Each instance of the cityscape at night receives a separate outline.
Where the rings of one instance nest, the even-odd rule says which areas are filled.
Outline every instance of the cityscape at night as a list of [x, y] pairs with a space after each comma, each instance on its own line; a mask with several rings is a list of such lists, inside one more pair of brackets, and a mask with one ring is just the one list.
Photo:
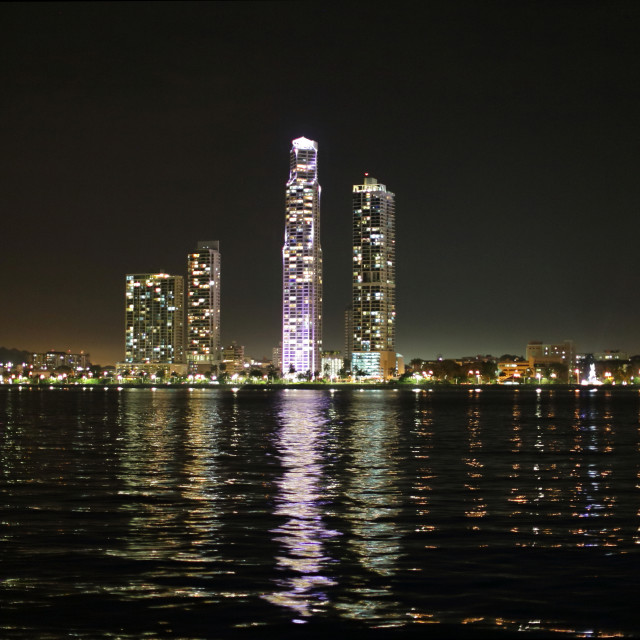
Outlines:
[[0, 383], [17, 384], [67, 383], [80, 384], [89, 382], [155, 384], [198, 383], [205, 384], [332, 382], [488, 383], [517, 384], [640, 384], [640, 355], [630, 355], [615, 348], [598, 353], [578, 353], [572, 339], [549, 345], [535, 339], [526, 345], [526, 356], [507, 354], [497, 357], [490, 354], [429, 360], [415, 357], [406, 363], [403, 355], [396, 352], [396, 234], [395, 195], [366, 172], [360, 185], [353, 185], [352, 216], [352, 298], [344, 313], [344, 350], [323, 350], [323, 267], [321, 243], [320, 187], [318, 179], [318, 142], [301, 136], [291, 141], [289, 179], [286, 184], [284, 238], [282, 253], [282, 340], [272, 349], [270, 358], [253, 359], [237, 341], [224, 348], [221, 338], [223, 268], [219, 241], [198, 241], [196, 251], [188, 255], [186, 275], [147, 272], [126, 275], [124, 357], [116, 365], [92, 363], [88, 353], [55, 352], [30, 353], [4, 348], [0, 354]]
[[91, 363], [89, 354], [68, 352], [24, 353], [4, 348], [0, 362], [0, 382], [10, 384], [64, 383], [81, 384], [89, 382], [159, 384], [198, 383], [205, 384], [335, 382], [485, 383], [520, 384], [640, 384], [640, 355], [631, 356], [618, 350], [580, 354], [571, 340], [552, 345], [533, 340], [526, 345], [526, 356], [507, 354], [497, 358], [491, 355], [429, 360], [414, 357], [408, 364], [395, 349], [396, 306], [395, 195], [366, 172], [361, 185], [353, 185], [352, 301], [345, 311], [344, 350], [322, 350], [322, 250], [320, 244], [320, 186], [318, 182], [318, 142], [302, 137], [293, 140], [290, 155], [290, 175], [286, 187], [285, 228], [282, 256], [282, 341], [272, 351], [272, 358], [255, 359], [245, 354], [244, 346], [234, 343], [224, 349], [221, 340], [222, 260], [219, 241], [199, 241], [195, 252], [188, 255], [185, 292], [185, 276], [160, 273], [127, 274], [126, 279], [125, 308], [125, 357], [116, 366]]
[[[628, 2], [546, 3], [430, 3], [427, 20], [417, 21], [403, 11], [381, 6], [364, 17], [357, 10], [250, 3], [124, 4], [7, 3], [2, 9], [4, 87], [2, 113], [4, 242], [0, 263], [5, 274], [17, 270], [21, 277], [4, 281], [0, 346], [30, 351], [88, 351], [97, 364], [112, 364], [123, 359], [123, 277], [128, 273], [185, 274], [184, 257], [204, 239], [218, 240], [224, 257], [221, 328], [223, 344], [239, 343], [256, 359], [268, 357], [281, 339], [283, 212], [290, 141], [301, 136], [319, 142], [322, 192], [323, 349], [344, 350], [344, 309], [351, 303], [352, 189], [367, 171], [396, 194], [396, 350], [409, 358], [460, 357], [468, 353], [521, 354], [529, 340], [573, 340], [585, 354], [616, 349], [632, 354], [640, 353], [634, 235], [639, 200], [638, 161], [637, 6]], [[300, 24], [308, 25], [314, 54], [292, 56], [288, 43]]]
[[640, 568], [640, 350], [637, 231], [640, 206], [640, 3], [629, 0], [428, 0], [421, 4], [341, 4], [237, 1], [0, 3], [0, 107], [2, 312], [0, 316], [0, 611], [0, 638], [312, 640], [339, 635], [376, 640], [639, 638], [640, 617], [632, 604]]

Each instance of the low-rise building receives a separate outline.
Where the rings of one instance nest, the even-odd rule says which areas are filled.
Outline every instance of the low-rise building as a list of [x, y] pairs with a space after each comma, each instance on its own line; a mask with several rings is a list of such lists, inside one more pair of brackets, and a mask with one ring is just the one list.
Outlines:
[[230, 376], [244, 373], [245, 369], [245, 364], [244, 345], [239, 345], [234, 340], [230, 345], [224, 348], [222, 352], [222, 363], [224, 366], [224, 371]]
[[532, 366], [548, 364], [564, 364], [570, 367], [575, 361], [576, 352], [574, 344], [572, 340], [565, 340], [564, 342], [555, 344], [544, 344], [540, 341], [533, 341], [529, 342], [526, 348], [526, 359]]
[[142, 379], [152, 382], [156, 380], [169, 381], [171, 378], [187, 376], [189, 367], [186, 363], [171, 363], [117, 362], [115, 366], [115, 374], [118, 379], [128, 380], [131, 379]]
[[517, 384], [524, 383], [533, 373], [532, 369], [528, 361], [524, 361], [502, 361], [497, 363], [498, 373], [498, 382], [502, 384]]
[[323, 351], [321, 358], [322, 369], [321, 373], [323, 378], [334, 380], [340, 377], [340, 371], [345, 366], [341, 351]]
[[599, 361], [629, 361], [629, 354], [625, 352], [621, 352], [620, 350], [606, 350], [602, 352], [597, 352], [593, 354], [594, 360]]
[[356, 351], [352, 352], [351, 369], [353, 376], [384, 380], [387, 380], [397, 375], [397, 363], [395, 351], [387, 350], [382, 351]]

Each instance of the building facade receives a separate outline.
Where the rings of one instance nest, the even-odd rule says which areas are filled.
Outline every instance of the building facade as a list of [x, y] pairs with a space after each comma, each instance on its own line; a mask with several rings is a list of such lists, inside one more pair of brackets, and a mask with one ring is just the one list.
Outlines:
[[352, 357], [354, 340], [353, 319], [353, 309], [350, 304], [345, 310], [344, 315], [345, 328], [344, 341], [344, 364], [346, 369], [350, 371]]
[[186, 358], [191, 365], [205, 365], [219, 362], [221, 357], [220, 311], [221, 275], [221, 261], [219, 241], [202, 241], [198, 243], [196, 251], [188, 255], [187, 276], [187, 293], [186, 302], [187, 324]]
[[607, 362], [608, 361], [629, 361], [629, 354], [625, 352], [618, 350], [606, 350], [602, 352], [597, 352], [593, 354], [594, 360], [597, 361]]
[[282, 369], [283, 376], [309, 373], [313, 375], [321, 373], [322, 319], [322, 255], [320, 243], [320, 186], [318, 182], [317, 167], [318, 144], [314, 141], [302, 137], [292, 141], [290, 156], [290, 173], [286, 188], [285, 236], [283, 250], [283, 312]]
[[572, 376], [575, 372], [574, 368], [576, 361], [576, 350], [573, 341], [569, 340], [563, 342], [554, 344], [544, 344], [540, 341], [532, 341], [527, 344], [526, 351], [526, 358], [530, 366], [536, 370], [536, 376], [541, 378], [544, 370], [551, 368], [557, 369], [552, 373], [552, 377], [563, 382], [571, 382]]
[[280, 343], [278, 347], [274, 347], [272, 350], [272, 363], [273, 367], [281, 372], [282, 370], [282, 344]]
[[245, 360], [244, 345], [239, 345], [234, 341], [222, 350], [222, 363], [225, 372], [230, 376], [243, 374], [245, 371]]
[[535, 375], [535, 369], [530, 365], [529, 361], [524, 360], [518, 361], [508, 360], [498, 362], [496, 366], [498, 371], [498, 382], [501, 384], [520, 384], [531, 380]]
[[54, 350], [43, 353], [35, 353], [31, 354], [31, 360], [34, 370], [47, 371], [53, 371], [57, 368], [63, 366], [68, 367], [78, 372], [88, 369], [91, 365], [90, 358], [90, 354], [82, 352], [78, 353], [52, 351]]
[[353, 342], [351, 358], [351, 370], [359, 375], [388, 378], [395, 374], [395, 332], [396, 312], [395, 289], [395, 196], [374, 178], [365, 173], [364, 184], [353, 185], [353, 231], [352, 312]]
[[161, 273], [126, 274], [125, 353], [125, 363], [147, 363], [170, 364], [183, 362], [184, 313], [183, 306], [184, 286], [183, 277]]
[[531, 366], [550, 364], [563, 364], [571, 367], [575, 363], [576, 351], [573, 341], [569, 340], [565, 340], [564, 342], [555, 344], [544, 344], [540, 341], [532, 341], [527, 344], [526, 351], [526, 358], [529, 362]]
[[340, 377], [340, 373], [344, 367], [344, 360], [340, 351], [322, 351], [322, 376], [326, 379], [335, 380]]

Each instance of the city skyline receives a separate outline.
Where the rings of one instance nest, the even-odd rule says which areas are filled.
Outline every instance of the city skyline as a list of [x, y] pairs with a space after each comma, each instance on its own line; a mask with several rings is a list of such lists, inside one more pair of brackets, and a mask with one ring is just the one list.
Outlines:
[[[125, 273], [184, 273], [184, 259], [199, 238], [217, 238], [225, 250], [225, 269], [221, 324], [224, 345], [235, 340], [257, 357], [270, 354], [282, 330], [281, 257], [283, 197], [289, 141], [301, 135], [320, 142], [324, 267], [323, 349], [344, 348], [344, 309], [351, 299], [351, 188], [365, 170], [398, 193], [397, 260], [397, 351], [409, 358], [521, 352], [530, 340], [573, 340], [581, 353], [616, 349], [640, 354], [635, 229], [640, 196], [638, 146], [639, 138], [640, 7], [635, 3], [462, 2], [427, 4], [424, 22], [401, 8], [383, 7], [364, 16], [356, 9], [282, 4], [166, 3], [154, 4], [10, 3], [0, 6], [4, 91], [0, 101], [3, 229], [0, 345], [18, 350], [91, 352], [93, 361], [110, 364], [122, 358], [122, 283]], [[304, 25], [314, 46], [313, 56], [291, 55], [290, 39]]]

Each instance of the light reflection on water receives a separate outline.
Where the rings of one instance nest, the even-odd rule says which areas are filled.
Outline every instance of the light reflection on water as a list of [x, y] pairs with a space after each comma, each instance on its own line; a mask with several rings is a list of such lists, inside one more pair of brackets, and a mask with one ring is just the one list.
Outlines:
[[634, 592], [639, 537], [640, 427], [638, 393], [603, 390], [596, 392], [505, 390], [412, 392], [238, 391], [22, 391], [0, 390], [0, 478], [3, 503], [0, 554], [3, 568], [1, 636], [54, 636], [66, 612], [77, 637], [110, 637], [169, 635], [207, 638], [216, 630], [319, 621], [390, 627], [426, 622], [487, 629], [539, 629], [574, 634], [632, 632], [640, 627], [635, 612], [623, 607], [621, 594]]
[[276, 438], [276, 445], [279, 452], [284, 474], [275, 482], [279, 490], [275, 497], [275, 514], [284, 517], [284, 522], [273, 530], [274, 540], [281, 545], [281, 552], [276, 558], [277, 567], [288, 577], [274, 579], [281, 590], [264, 596], [271, 603], [290, 608], [300, 616], [307, 617], [321, 612], [327, 605], [326, 587], [336, 583], [325, 574], [332, 559], [327, 556], [325, 541], [339, 532], [329, 530], [323, 521], [322, 506], [325, 497], [322, 487], [324, 472], [324, 463], [322, 458], [323, 442], [327, 420], [325, 415], [328, 398], [310, 391], [302, 391], [286, 395], [278, 402], [277, 413], [280, 425]]
[[344, 435], [344, 462], [343, 485], [344, 519], [347, 527], [346, 536], [347, 554], [360, 565], [356, 575], [364, 577], [374, 574], [376, 579], [354, 581], [346, 595], [336, 603], [336, 607], [345, 617], [358, 620], [367, 619], [394, 625], [402, 616], [399, 610], [400, 604], [393, 596], [390, 578], [395, 574], [401, 554], [399, 523], [402, 490], [398, 484], [398, 431], [400, 424], [395, 398], [384, 398], [377, 395], [371, 397], [357, 396], [344, 417], [349, 430]]

